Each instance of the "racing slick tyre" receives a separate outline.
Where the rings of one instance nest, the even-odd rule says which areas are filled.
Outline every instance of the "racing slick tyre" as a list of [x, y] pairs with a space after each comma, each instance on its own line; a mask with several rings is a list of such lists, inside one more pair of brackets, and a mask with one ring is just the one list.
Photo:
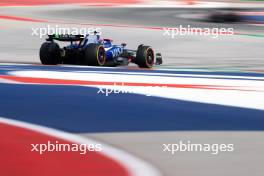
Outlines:
[[60, 63], [61, 63], [60, 50], [60, 48], [58, 44], [53, 42], [46, 42], [41, 45], [41, 46], [39, 54], [41, 62], [44, 65], [56, 65]]
[[87, 65], [98, 66], [104, 66], [106, 62], [106, 55], [105, 50], [103, 46], [104, 45], [93, 43], [90, 44], [86, 47], [84, 57], [85, 57], [85, 61]]
[[149, 46], [139, 45], [137, 50], [135, 62], [140, 68], [152, 68], [152, 67], [154, 64], [154, 53], [153, 49]]

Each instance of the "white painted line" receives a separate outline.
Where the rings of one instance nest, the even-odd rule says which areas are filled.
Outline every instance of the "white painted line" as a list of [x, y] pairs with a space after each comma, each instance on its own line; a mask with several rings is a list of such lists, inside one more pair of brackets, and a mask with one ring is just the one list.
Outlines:
[[72, 72], [79, 73], [90, 73], [107, 74], [112, 74], [129, 75], [135, 75], [152, 76], [166, 76], [181, 77], [206, 78], [217, 78], [234, 79], [240, 79], [259, 80], [263, 80], [264, 82], [264, 76], [262, 77], [248, 76], [244, 76], [220, 75], [213, 75], [213, 72], [212, 75], [208, 75], [192, 74], [182, 74], [166, 73], [144, 72], [118, 72], [100, 71], [74, 71]]
[[[216, 79], [214, 78], [225, 79], [239, 79], [258, 80], [263, 81], [264, 79], [264, 75], [263, 77], [251, 76], [244, 76], [224, 75], [214, 75], [213, 72], [209, 75], [210, 74], [203, 75], [205, 74], [184, 74], [170, 73], [144, 72], [129, 72], [109, 71], [89, 71], [67, 70], [59, 70], [54, 72], [60, 72], [65, 73], [63, 72], [78, 73], [88, 73], [107, 74], [112, 74], [129, 75], [133, 75], [152, 76], [160, 76], [179, 77], [184, 77], [203, 78], [211, 78]], [[36, 69], [24, 69], [22, 70], [18, 68], [8, 67], [6, 68], [0, 68], [1, 70], [5, 70], [9, 71], [8, 74], [12, 75], [16, 75], [16, 72], [25, 72], [29, 71], [36, 72], [40, 72]], [[178, 70], [180, 71], [203, 72], [207, 72], [205, 71], [204, 71], [192, 69], [193, 70]], [[177, 71], [175, 70], [167, 70], [170, 71]], [[40, 71], [43, 72], [50, 72], [48, 71]], [[20, 75], [18, 76], [23, 76], [21, 75]]]
[[[191, 75], [187, 75], [191, 77], [180, 77], [186, 74], [178, 74], [178, 77], [173, 74], [156, 75], [149, 73], [149, 75], [139, 74], [112, 74], [116, 72], [110, 72], [103, 74], [100, 72], [69, 72], [47, 71], [11, 71], [7, 73], [10, 75], [23, 77], [40, 78], [60, 79], [65, 80], [78, 80], [85, 81], [118, 82], [130, 82], [145, 83], [168, 84], [188, 84], [211, 85], [232, 86], [251, 87], [258, 86], [262, 87], [262, 91], [264, 88], [264, 81], [248, 80], [243, 80], [237, 79], [239, 80], [227, 79], [230, 78], [245, 78], [252, 79], [251, 77], [221, 76], [221, 78], [227, 78], [225, 79], [215, 79], [219, 76], [213, 75]], [[258, 80], [263, 80], [263, 78], [255, 77]], [[169, 75], [173, 75], [175, 77], [168, 77]]]

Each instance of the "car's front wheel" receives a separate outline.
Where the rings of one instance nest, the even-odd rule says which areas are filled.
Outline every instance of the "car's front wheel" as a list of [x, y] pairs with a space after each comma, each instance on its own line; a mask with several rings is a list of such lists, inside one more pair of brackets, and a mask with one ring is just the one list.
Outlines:
[[135, 62], [140, 68], [152, 68], [152, 67], [154, 64], [154, 60], [155, 58], [153, 49], [149, 46], [139, 45], [137, 50]]
[[92, 43], [85, 48], [84, 58], [87, 65], [98, 66], [104, 66], [106, 63], [106, 55], [105, 50], [103, 46], [104, 45]]

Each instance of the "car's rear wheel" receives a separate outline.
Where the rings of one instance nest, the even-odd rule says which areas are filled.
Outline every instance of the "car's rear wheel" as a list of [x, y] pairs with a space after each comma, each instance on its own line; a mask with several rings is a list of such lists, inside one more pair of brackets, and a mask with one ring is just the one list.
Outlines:
[[40, 58], [42, 64], [47, 65], [56, 65], [60, 63], [61, 62], [60, 49], [59, 45], [57, 43], [51, 42], [46, 42], [41, 45], [41, 46], [39, 54]]
[[155, 58], [153, 49], [149, 46], [139, 45], [137, 50], [135, 62], [140, 68], [152, 68], [152, 67], [154, 64], [154, 60]]
[[104, 66], [106, 63], [106, 55], [105, 50], [103, 46], [104, 45], [92, 43], [90, 44], [86, 47], [84, 57], [85, 57], [85, 61], [87, 65], [98, 66]]

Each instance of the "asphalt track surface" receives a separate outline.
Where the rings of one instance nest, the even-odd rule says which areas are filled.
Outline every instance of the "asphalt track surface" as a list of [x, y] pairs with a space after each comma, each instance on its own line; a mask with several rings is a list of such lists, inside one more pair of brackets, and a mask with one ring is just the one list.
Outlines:
[[[166, 59], [165, 66], [186, 67], [244, 67], [259, 68], [263, 67], [263, 37], [255, 36], [248, 36], [253, 35], [263, 34], [263, 27], [250, 26], [246, 25], [217, 25], [191, 21], [187, 21], [181, 18], [177, 18], [177, 14], [183, 12], [179, 10], [176, 11], [164, 9], [154, 9], [150, 10], [142, 9], [138, 10], [134, 9], [125, 9], [107, 8], [101, 9], [84, 7], [54, 6], [56, 7], [38, 7], [30, 8], [24, 7], [20, 8], [14, 7], [12, 9], [1, 7], [1, 14], [9, 16], [21, 17], [45, 20], [52, 23], [21, 21], [1, 20], [1, 28], [6, 29], [1, 31], [1, 36], [6, 36], [4, 42], [1, 43], [2, 61], [27, 62], [39, 63], [38, 52], [40, 44], [45, 39], [41, 39], [37, 36], [32, 36], [32, 27], [47, 27], [47, 25], [55, 26], [57, 24], [61, 27], [69, 26], [72, 27], [95, 27], [91, 25], [84, 24], [102, 24], [102, 30], [104, 38], [113, 38], [116, 43], [127, 42], [129, 48], [135, 48], [141, 43], [147, 44], [153, 46], [157, 52], [161, 52]], [[234, 31], [245, 35], [223, 36], [216, 38], [205, 36], [179, 36], [172, 39], [169, 35], [164, 37], [162, 27], [177, 27], [180, 25], [185, 26], [190, 25], [193, 27], [234, 27]], [[23, 41], [23, 46], [14, 49], [14, 43], [17, 41]], [[161, 30], [148, 28], [153, 26], [161, 28]], [[134, 25], [146, 28], [135, 28]], [[109, 24], [115, 26], [104, 26]]]
[[[0, 116], [46, 126], [101, 141], [126, 151], [150, 163], [165, 176], [191, 175], [263, 175], [263, 144], [263, 109], [257, 109], [225, 106], [217, 104], [202, 103], [156, 97], [148, 97], [136, 94], [115, 95], [108, 97], [95, 95], [97, 88], [75, 86], [11, 84], [1, 83]], [[0, 36], [3, 42], [0, 43], [0, 58], [1, 62], [28, 63], [39, 63], [38, 52], [40, 45], [44, 40], [36, 36], [31, 36], [31, 27], [37, 27], [58, 24], [62, 26], [91, 27], [87, 23], [102, 24], [103, 35], [107, 38], [113, 38], [116, 43], [127, 42], [129, 47], [136, 48], [139, 43], [147, 43], [164, 55], [164, 68], [191, 69], [202, 68], [208, 72], [177, 72], [177, 74], [213, 74], [256, 77], [263, 78], [263, 51], [263, 27], [243, 25], [222, 25], [226, 27], [233, 27], [240, 35], [228, 36], [221, 36], [216, 39], [206, 36], [185, 36], [172, 39], [163, 35], [164, 31], [151, 28], [155, 27], [173, 27], [180, 24], [184, 26], [189, 24], [195, 27], [212, 27], [216, 25], [201, 22], [189, 21], [177, 17], [182, 11], [176, 11], [169, 9], [125, 9], [58, 6], [51, 7], [45, 6], [41, 7], [1, 7], [0, 16], [22, 17], [36, 20], [32, 21], [18, 18], [6, 19], [0, 19]], [[173, 155], [162, 152], [162, 143], [176, 143], [181, 140], [196, 143], [234, 143], [235, 151], [231, 153], [222, 153], [215, 155], [200, 152], [180, 153]], [[52, 71], [54, 67], [22, 66], [6, 66], [1, 67], [1, 75], [9, 75], [5, 72], [14, 70], [32, 70], [36, 69]], [[70, 71], [104, 71], [104, 68], [66, 68], [60, 69]], [[233, 71], [216, 73], [215, 69], [223, 71]], [[105, 106], [102, 112], [100, 107], [102, 102]], [[251, 71], [251, 73], [241, 73], [240, 71]], [[145, 28], [138, 28], [134, 26], [140, 26]], [[259, 73], [254, 73], [256, 69]]]

